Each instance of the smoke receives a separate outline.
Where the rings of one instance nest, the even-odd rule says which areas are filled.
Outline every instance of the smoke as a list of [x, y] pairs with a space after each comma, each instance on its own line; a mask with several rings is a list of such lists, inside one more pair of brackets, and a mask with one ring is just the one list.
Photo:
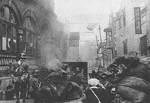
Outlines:
[[37, 0], [37, 2], [41, 7], [41, 11], [43, 16], [42, 17], [40, 23], [41, 27], [40, 31], [41, 35], [40, 45], [41, 55], [41, 59], [45, 66], [47, 66], [48, 69], [58, 69], [60, 67], [61, 63], [64, 59], [65, 58], [64, 56], [66, 52], [67, 48], [66, 50], [66, 36], [64, 32], [63, 25], [63, 24], [58, 21], [57, 18], [56, 14], [54, 12], [54, 0]]

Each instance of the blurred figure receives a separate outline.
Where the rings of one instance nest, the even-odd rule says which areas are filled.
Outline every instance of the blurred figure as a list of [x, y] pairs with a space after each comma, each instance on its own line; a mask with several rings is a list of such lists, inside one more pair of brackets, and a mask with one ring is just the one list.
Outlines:
[[15, 41], [11, 38], [9, 42], [9, 50], [11, 53], [15, 53], [16, 51], [16, 42], [13, 42]]
[[15, 87], [15, 93], [17, 100], [16, 102], [19, 103], [19, 99], [23, 98], [23, 101], [24, 103], [27, 96], [26, 92], [27, 93], [28, 82], [27, 84], [28, 80], [28, 65], [24, 65], [23, 63], [23, 59], [21, 54], [17, 56], [16, 59], [16, 63], [15, 61], [12, 65], [13, 71], [11, 75], [14, 80], [15, 85], [14, 89]]
[[82, 84], [82, 80], [83, 74], [82, 70], [78, 67], [76, 67], [74, 75], [72, 76], [70, 80], [77, 83], [78, 85]]
[[61, 99], [64, 101], [69, 101], [79, 99], [83, 96], [83, 92], [79, 85], [77, 83], [73, 82], [68, 82], [66, 86], [61, 94]]
[[94, 78], [93, 78], [89, 80], [88, 81], [89, 86], [85, 92], [86, 96], [86, 101], [84, 102], [89, 103], [110, 103], [111, 101], [111, 96], [109, 92], [109, 91], [106, 90], [103, 84], [100, 83], [98, 79]]
[[111, 77], [109, 80], [115, 85], [117, 85], [117, 93], [125, 100], [130, 101], [134, 103], [149, 103], [150, 91], [150, 75], [149, 66], [141, 62], [140, 63], [140, 59], [136, 57], [128, 57], [123, 56], [116, 58], [114, 62], [107, 68], [108, 71], [112, 71], [112, 75], [116, 75]]
[[91, 77], [92, 78], [96, 78], [96, 74], [95, 70], [92, 70]]
[[6, 95], [6, 99], [9, 100], [13, 100], [14, 98], [14, 89], [13, 85], [9, 85], [7, 86]]

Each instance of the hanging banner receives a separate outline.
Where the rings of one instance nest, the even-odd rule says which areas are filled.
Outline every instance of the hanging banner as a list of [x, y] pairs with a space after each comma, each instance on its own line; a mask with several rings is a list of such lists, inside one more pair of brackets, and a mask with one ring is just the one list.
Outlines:
[[137, 34], [141, 34], [142, 33], [141, 26], [141, 12], [140, 7], [135, 7], [134, 9], [135, 23], [135, 33]]

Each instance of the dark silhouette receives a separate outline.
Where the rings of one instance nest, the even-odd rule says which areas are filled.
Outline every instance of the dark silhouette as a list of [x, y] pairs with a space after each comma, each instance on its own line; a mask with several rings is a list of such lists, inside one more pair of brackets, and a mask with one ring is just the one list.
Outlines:
[[145, 64], [141, 62], [140, 63], [140, 59], [136, 57], [123, 57], [125, 56], [117, 58], [107, 69], [112, 73], [111, 79], [110, 77], [109, 79], [112, 83], [116, 85], [118, 93], [125, 99], [134, 103], [147, 103], [149, 102], [150, 94], [150, 72], [149, 72], [150, 70], [148, 66], [148, 65]]
[[65, 88], [61, 94], [61, 98], [63, 101], [67, 101], [79, 99], [83, 96], [83, 93], [81, 89], [78, 84], [77, 84], [74, 82], [68, 82]]
[[16, 44], [12, 38], [9, 42], [9, 51], [13, 53], [15, 53], [16, 49]]
[[[88, 103], [98, 103], [98, 101], [97, 97], [98, 97], [100, 102], [103, 103], [111, 103], [111, 102], [113, 98], [109, 90], [110, 89], [104, 89], [101, 87], [91, 87], [93, 88], [89, 88], [85, 91], [86, 96], [86, 100], [83, 102]], [[93, 92], [97, 95], [95, 96], [93, 93]], [[91, 89], [94, 91], [92, 92]]]
[[40, 88], [38, 88], [38, 91], [37, 89], [34, 97], [36, 103], [51, 103], [62, 102], [66, 102], [79, 99], [82, 98], [83, 94], [83, 92], [78, 84], [74, 82], [72, 82], [66, 79], [66, 76], [65, 76], [63, 71], [60, 70], [59, 72], [53, 71], [49, 72], [46, 76], [45, 74], [45, 77], [42, 77], [43, 79], [44, 80], [40, 79], [38, 80], [42, 80], [42, 84]]
[[14, 65], [12, 66], [13, 70], [12, 74], [13, 76], [14, 82], [15, 86], [14, 84], [16, 99], [17, 97], [17, 103], [19, 103], [19, 102], [22, 97], [24, 103], [26, 98], [27, 98], [28, 86], [29, 83], [28, 82], [29, 80], [28, 67], [27, 65], [23, 65], [23, 62], [21, 58], [19, 57], [17, 57], [17, 62], [11, 65]]

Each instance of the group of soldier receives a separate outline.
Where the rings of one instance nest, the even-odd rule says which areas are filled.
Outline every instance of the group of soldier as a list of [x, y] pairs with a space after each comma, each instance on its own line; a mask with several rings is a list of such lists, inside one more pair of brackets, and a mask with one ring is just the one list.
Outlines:
[[[3, 99], [10, 100], [17, 98], [16, 99], [18, 100], [22, 98], [23, 99], [27, 98], [28, 96], [27, 97], [28, 92], [27, 94], [29, 87], [28, 89], [29, 85], [29, 79], [32, 74], [30, 74], [28, 68], [29, 70], [29, 66], [26, 64], [24, 64], [24, 60], [21, 56], [17, 56], [16, 59], [16, 61], [12, 63], [10, 63], [8, 71], [8, 73], [7, 77], [8, 77], [10, 78], [6, 80], [2, 80], [3, 84], [6, 84], [5, 87], [6, 88], [5, 95]], [[9, 83], [6, 83], [7, 82]]]

